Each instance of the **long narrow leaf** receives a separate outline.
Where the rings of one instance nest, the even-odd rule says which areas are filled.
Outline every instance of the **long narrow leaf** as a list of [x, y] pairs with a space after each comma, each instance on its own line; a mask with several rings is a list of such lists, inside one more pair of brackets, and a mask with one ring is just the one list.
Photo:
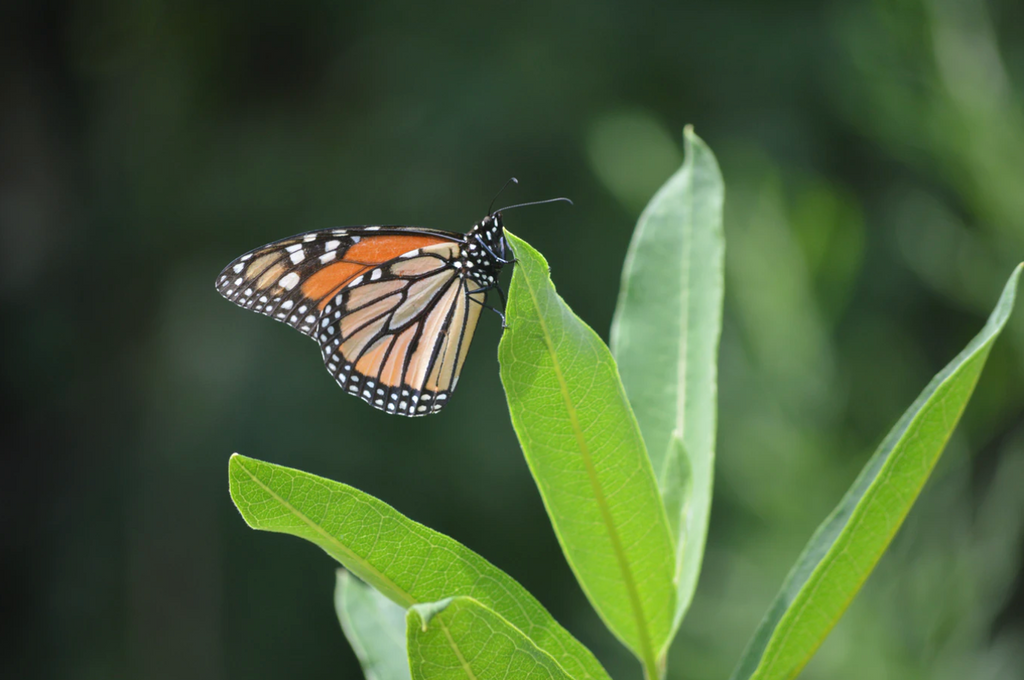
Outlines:
[[790, 573], [732, 676], [733, 680], [774, 680], [795, 677], [809, 660], [860, 589], [913, 505], [969, 400], [993, 344], [1004, 327], [1012, 309], [1023, 264], [1014, 271], [985, 327], [951, 363], [935, 376], [881, 444], [835, 510], [817, 530]]
[[652, 671], [669, 638], [675, 595], [673, 576], [674, 558], [667, 520], [643, 441], [609, 350], [592, 329], [582, 322], [555, 292], [544, 257], [526, 243], [506, 232], [518, 260], [511, 283], [507, 315], [509, 325], [499, 347], [502, 377], [515, 429], [565, 555], [587, 596], [606, 624]]
[[405, 610], [386, 598], [373, 588], [364, 584], [345, 570], [338, 569], [335, 593], [335, 608], [341, 626], [363, 669], [366, 680], [410, 680], [410, 674], [406, 651], [405, 628]]
[[423, 602], [433, 602], [449, 596], [469, 595], [499, 613], [560, 662], [573, 677], [605, 680], [609, 677], [594, 656], [553, 619], [540, 603], [512, 578], [461, 544], [405, 517], [381, 501], [352, 487], [303, 472], [234, 454], [229, 461], [230, 495], [246, 522], [255, 529], [294, 535], [316, 544], [352, 572], [404, 608]]
[[702, 563], [711, 503], [715, 446], [718, 344], [721, 332], [724, 279], [723, 181], [714, 155], [689, 126], [684, 131], [685, 163], [659, 190], [640, 217], [626, 258], [619, 300], [611, 331], [611, 344], [627, 394], [635, 412], [665, 501], [676, 542], [678, 595], [672, 630], [676, 630], [691, 602]]
[[407, 643], [413, 680], [571, 680], [569, 676], [555, 660], [507, 620], [472, 598], [456, 597], [433, 603], [414, 606], [407, 613]]

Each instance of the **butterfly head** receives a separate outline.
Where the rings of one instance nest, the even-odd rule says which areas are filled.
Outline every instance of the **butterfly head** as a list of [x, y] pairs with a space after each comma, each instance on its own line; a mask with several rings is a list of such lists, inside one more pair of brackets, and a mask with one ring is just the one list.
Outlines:
[[485, 287], [495, 286], [502, 267], [510, 261], [508, 246], [504, 236], [501, 213], [496, 213], [486, 217], [474, 226], [466, 235], [459, 263], [460, 274], [475, 281]]

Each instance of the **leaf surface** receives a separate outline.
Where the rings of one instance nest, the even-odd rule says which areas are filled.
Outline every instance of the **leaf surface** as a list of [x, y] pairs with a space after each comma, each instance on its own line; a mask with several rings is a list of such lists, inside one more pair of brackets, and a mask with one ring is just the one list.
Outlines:
[[502, 617], [472, 598], [457, 597], [411, 607], [407, 614], [407, 643], [412, 677], [417, 680], [571, 680], [569, 676], [553, 658], [534, 644], [532, 640]]
[[774, 680], [795, 677], [804, 667], [852, 601], [894, 536], [922, 489], [971, 396], [991, 348], [1011, 314], [1023, 264], [1012, 273], [997, 304], [983, 329], [952, 362], [937, 374], [891, 430], [834, 511], [817, 530], [792, 569], [732, 675], [733, 680]]
[[452, 539], [407, 518], [383, 502], [352, 487], [311, 474], [234, 454], [229, 461], [230, 495], [246, 522], [255, 529], [290, 534], [315, 543], [354, 574], [403, 608], [452, 596], [468, 595], [500, 614], [556, 659], [574, 678], [608, 679], [598, 660], [548, 613], [539, 602], [516, 581], [477, 554]]
[[681, 168], [661, 187], [641, 214], [626, 257], [619, 299], [611, 331], [611, 345], [626, 391], [640, 426], [665, 501], [677, 548], [677, 572], [678, 592], [672, 630], [677, 629], [692, 599], [702, 562], [711, 505], [717, 412], [717, 365], [724, 290], [723, 180], [714, 155], [689, 126], [684, 132], [685, 159]]
[[544, 258], [525, 242], [505, 232], [517, 259], [507, 303], [508, 326], [499, 345], [501, 374], [515, 430], [567, 560], [590, 601], [609, 628], [651, 669], [668, 641], [675, 598], [673, 545], [657, 485], [640, 433], [609, 350], [593, 330], [580, 320], [556, 293]]
[[338, 569], [335, 593], [335, 608], [340, 624], [362, 667], [366, 680], [410, 680], [410, 674], [406, 651], [405, 628], [405, 610], [389, 600], [373, 588], [363, 583], [343, 569]]

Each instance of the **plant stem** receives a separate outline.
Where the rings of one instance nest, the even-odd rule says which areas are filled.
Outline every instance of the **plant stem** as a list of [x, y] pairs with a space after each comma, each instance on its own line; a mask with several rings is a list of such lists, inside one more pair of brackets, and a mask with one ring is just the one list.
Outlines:
[[660, 658], [656, 660], [652, 658], [642, 660], [642, 664], [644, 680], [664, 680], [667, 669], [667, 653]]

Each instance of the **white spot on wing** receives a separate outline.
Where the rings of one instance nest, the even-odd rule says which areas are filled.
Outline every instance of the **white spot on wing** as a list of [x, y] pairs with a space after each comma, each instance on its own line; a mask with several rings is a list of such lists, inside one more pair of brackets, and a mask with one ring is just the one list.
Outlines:
[[300, 278], [298, 274], [294, 272], [290, 272], [281, 278], [278, 283], [281, 287], [287, 290], [292, 290], [295, 286], [299, 282]]

